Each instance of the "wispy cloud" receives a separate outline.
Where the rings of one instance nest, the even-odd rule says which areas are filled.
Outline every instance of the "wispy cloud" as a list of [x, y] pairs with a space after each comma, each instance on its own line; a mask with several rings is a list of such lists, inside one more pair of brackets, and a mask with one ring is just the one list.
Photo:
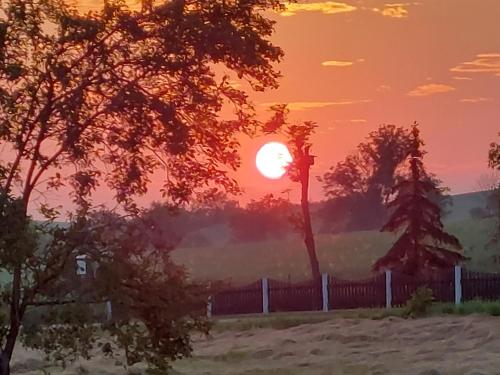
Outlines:
[[[339, 106], [356, 104], [367, 103], [372, 101], [368, 99], [363, 99], [361, 100], [347, 100], [339, 101], [317, 102], [311, 101], [297, 102], [293, 102], [287, 103], [287, 108], [291, 111], [303, 111], [308, 110], [319, 109], [332, 106]], [[283, 104], [276, 102], [272, 102], [268, 103], [263, 103], [259, 105], [269, 107], [279, 104]]]
[[483, 54], [478, 54], [474, 60], [464, 62], [450, 69], [452, 72], [459, 73], [491, 73], [497, 76], [500, 76], [500, 53], [485, 53]]
[[356, 10], [356, 7], [345, 3], [340, 2], [328, 1], [322, 1], [324, 2], [301, 3], [290, 3], [286, 4], [286, 10], [281, 13], [282, 16], [293, 16], [300, 12], [320, 12], [324, 14], [334, 14], [352, 12]]
[[409, 11], [408, 13], [407, 7], [413, 3], [388, 3], [390, 4], [385, 4], [383, 8], [374, 8], [372, 9], [373, 11], [382, 15], [386, 17], [395, 18], [404, 18], [408, 17]]
[[329, 61], [325, 61], [320, 65], [328, 67], [348, 67], [353, 65], [355, 63], [351, 61], [343, 61], [331, 60], [327, 60]]
[[453, 76], [455, 77], [451, 77], [455, 80], [465, 80], [469, 81], [473, 79], [469, 77], [457, 76]]
[[460, 99], [460, 102], [467, 103], [474, 103], [489, 102], [493, 101], [493, 98], [482, 97], [479, 97], [475, 98], [466, 98]]
[[367, 120], [365, 119], [351, 119], [350, 122], [352, 123], [356, 123], [360, 124], [367, 123]]
[[409, 96], [413, 96], [418, 97], [427, 96], [454, 91], [456, 89], [453, 87], [445, 84], [441, 84], [431, 83], [432, 84], [427, 84], [419, 86], [413, 90], [408, 93]]
[[228, 80], [227, 83], [229, 86], [235, 89], [238, 89], [242, 87], [242, 86], [241, 82], [234, 80]]
[[389, 85], [379, 85], [381, 86], [377, 87], [376, 91], [378, 92], [385, 93], [390, 92], [392, 89], [393, 88]]
[[385, 17], [394, 18], [406, 18], [409, 14], [408, 8], [411, 6], [420, 4], [420, 2], [391, 3], [387, 3], [380, 7], [368, 7], [362, 6], [358, 7], [347, 3], [335, 1], [314, 1], [316, 2], [300, 3], [287, 3], [285, 6], [285, 10], [281, 12], [281, 16], [294, 16], [302, 12], [319, 12], [330, 15], [335, 14], [353, 12], [359, 10], [375, 12]]
[[[84, 13], [91, 11], [98, 11], [102, 9], [104, 2], [101, 0], [75, 0], [68, 2], [77, 8], [79, 12]], [[137, 10], [141, 9], [142, 4], [141, 0], [126, 0], [125, 3], [133, 10]]]
[[365, 61], [365, 59], [363, 58], [359, 58], [354, 61], [347, 61], [331, 60], [325, 61], [321, 63], [322, 66], [329, 67], [348, 67], [353, 65], [356, 63], [361, 63]]

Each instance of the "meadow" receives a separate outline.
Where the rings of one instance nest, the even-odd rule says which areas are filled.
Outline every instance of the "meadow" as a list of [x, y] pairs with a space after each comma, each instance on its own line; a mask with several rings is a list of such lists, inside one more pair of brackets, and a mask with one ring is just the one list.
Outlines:
[[[224, 244], [204, 247], [182, 248], [173, 251], [173, 258], [177, 263], [185, 265], [192, 278], [204, 280], [224, 280], [236, 285], [251, 283], [264, 276], [280, 280], [301, 281], [309, 278], [309, 270], [307, 254], [301, 238], [297, 236], [283, 240], [275, 240], [259, 242], [251, 242], [238, 244], [229, 242]], [[342, 279], [362, 279], [372, 276], [371, 267], [377, 258], [385, 254], [396, 237], [391, 234], [374, 231], [365, 231], [337, 234], [316, 234], [316, 245], [321, 271]], [[459, 238], [463, 246], [465, 255], [470, 258], [466, 265], [469, 269], [477, 271], [494, 272], [500, 271], [500, 264], [494, 263], [494, 254], [500, 254], [498, 245], [490, 245], [496, 226], [495, 219], [464, 219], [446, 222], [446, 229]]]
[[[193, 357], [175, 362], [172, 375], [367, 375], [381, 374], [442, 375], [498, 374], [500, 343], [500, 319], [491, 316], [474, 314], [475, 311], [484, 311], [494, 305], [473, 301], [450, 311], [453, 315], [444, 315], [443, 311], [453, 307], [442, 304], [434, 306], [429, 317], [419, 319], [402, 319], [400, 309], [386, 310], [354, 310], [319, 313], [274, 314], [266, 317], [253, 316], [218, 320], [209, 336], [195, 336]], [[128, 368], [121, 366], [123, 359], [118, 355], [114, 360], [97, 355], [90, 361], [79, 361], [70, 365], [65, 369], [52, 367], [45, 363], [39, 353], [18, 347], [13, 367], [13, 373], [28, 375], [42, 374], [63, 375], [85, 374], [108, 375], [133, 375], [146, 374], [144, 366], [139, 364]]]

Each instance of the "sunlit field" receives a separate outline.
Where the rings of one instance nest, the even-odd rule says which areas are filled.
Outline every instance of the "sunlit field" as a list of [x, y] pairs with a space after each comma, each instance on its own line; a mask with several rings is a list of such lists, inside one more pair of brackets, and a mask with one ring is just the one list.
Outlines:
[[[383, 374], [448, 375], [497, 374], [500, 366], [500, 319], [481, 315], [459, 316], [436, 316], [415, 320], [406, 320], [398, 317], [398, 310], [384, 315], [382, 310], [360, 310], [329, 313], [288, 314], [261, 318], [227, 319], [217, 322], [210, 336], [195, 336], [193, 357], [175, 363], [172, 375], [327, 375], [366, 375]], [[98, 355], [93, 361], [83, 361], [72, 364], [65, 370], [47, 367], [39, 354], [19, 348], [13, 368], [15, 374], [33, 375], [43, 373], [50, 373], [54, 375], [85, 374], [107, 375], [112, 374], [122, 375], [145, 374], [144, 366], [138, 365], [128, 369], [114, 365], [122, 363], [119, 355], [114, 361]]]
[[[225, 280], [231, 281], [235, 284], [243, 284], [252, 282], [264, 276], [281, 280], [300, 281], [309, 278], [309, 265], [304, 245], [300, 237], [279, 241], [269, 241], [194, 248], [182, 248], [175, 251], [173, 255], [175, 261], [185, 265], [193, 277], [198, 279]], [[371, 276], [371, 266], [377, 258], [385, 254], [395, 237], [389, 234], [372, 231], [347, 233], [334, 235], [322, 234], [316, 236], [316, 246], [322, 271], [342, 279], [361, 279]], [[458, 237], [463, 245], [465, 254], [469, 259], [469, 268], [473, 270], [488, 271], [500, 271], [500, 265], [495, 264], [492, 257], [495, 252], [495, 246], [487, 247], [495, 227], [495, 220], [480, 220], [468, 219], [448, 224], [447, 229]]]

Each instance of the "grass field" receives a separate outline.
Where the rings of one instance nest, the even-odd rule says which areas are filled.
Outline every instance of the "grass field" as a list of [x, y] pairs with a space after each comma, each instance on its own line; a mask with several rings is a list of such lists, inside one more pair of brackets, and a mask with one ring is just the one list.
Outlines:
[[[236, 284], [250, 283], [264, 276], [284, 280], [299, 281], [309, 278], [308, 259], [302, 239], [298, 236], [289, 240], [257, 242], [193, 248], [182, 248], [175, 251], [172, 256], [177, 263], [185, 265], [192, 276], [197, 279], [226, 280]], [[326, 272], [337, 277], [347, 279], [359, 279], [371, 276], [371, 266], [375, 260], [387, 252], [395, 238], [392, 234], [374, 232], [357, 232], [332, 235], [324, 234], [316, 235], [316, 246], [322, 272]], [[474, 220], [468, 219], [446, 224], [448, 230], [459, 238], [463, 245], [465, 255], [471, 259], [467, 265], [469, 269], [492, 272], [500, 271], [500, 265], [493, 263], [493, 255], [500, 252], [499, 246], [487, 246], [493, 235], [495, 228], [495, 220], [491, 219]]]
[[[428, 317], [419, 319], [402, 319], [402, 309], [372, 309], [342, 310], [325, 313], [293, 313], [225, 318], [217, 320], [209, 336], [194, 335], [193, 356], [174, 363], [173, 375], [354, 375], [394, 374], [445, 375], [498, 374], [500, 342], [500, 319], [491, 315], [500, 314], [500, 303], [472, 301], [457, 307], [449, 304], [434, 304]], [[80, 360], [64, 369], [52, 366], [44, 361], [42, 353], [25, 349], [19, 345], [16, 349], [12, 368], [13, 374], [35, 375], [42, 374], [63, 375], [87, 374], [106, 375], [147, 375], [145, 364], [125, 368], [123, 355], [117, 350], [115, 359], [106, 358], [97, 352], [91, 361]]]
[[225, 375], [372, 375], [376, 374], [449, 375], [497, 374], [500, 363], [497, 352], [500, 348], [500, 319], [492, 317], [473, 315], [465, 317], [451, 316], [436, 316], [423, 319], [407, 320], [394, 316], [378, 319], [343, 318], [330, 313], [330, 317], [319, 315], [309, 321], [297, 319], [297, 325], [291, 320], [286, 324], [251, 327], [214, 331], [210, 338], [199, 338], [195, 343], [194, 357], [174, 364], [177, 375]]

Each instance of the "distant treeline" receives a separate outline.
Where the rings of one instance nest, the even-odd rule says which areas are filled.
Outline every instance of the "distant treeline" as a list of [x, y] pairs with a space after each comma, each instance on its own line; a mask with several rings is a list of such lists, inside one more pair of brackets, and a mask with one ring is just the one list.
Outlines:
[[[408, 157], [412, 144], [411, 129], [392, 125], [381, 125], [379, 128], [369, 133], [365, 140], [359, 144], [355, 150], [329, 169], [325, 174], [318, 179], [322, 185], [326, 201], [311, 204], [313, 222], [316, 232], [333, 233], [367, 230], [379, 230], [391, 215], [386, 203], [393, 197], [395, 186], [406, 177]], [[182, 246], [203, 246], [230, 241], [245, 242], [287, 237], [294, 232], [302, 233], [300, 207], [281, 197], [270, 194], [259, 199], [253, 200], [244, 208], [236, 202], [220, 196], [209, 204], [190, 210], [181, 210], [178, 215], [169, 219], [175, 228], [175, 232], [183, 237]], [[471, 208], [469, 213], [474, 219], [498, 215], [498, 198], [495, 194], [497, 185], [495, 181], [491, 190], [489, 185], [482, 188], [487, 192], [481, 193], [481, 203]], [[445, 218], [451, 210], [452, 202], [449, 191], [433, 173], [427, 173], [425, 177], [431, 185], [436, 186], [429, 198], [441, 208], [441, 216]], [[151, 212], [161, 210], [161, 206], [156, 206]]]

